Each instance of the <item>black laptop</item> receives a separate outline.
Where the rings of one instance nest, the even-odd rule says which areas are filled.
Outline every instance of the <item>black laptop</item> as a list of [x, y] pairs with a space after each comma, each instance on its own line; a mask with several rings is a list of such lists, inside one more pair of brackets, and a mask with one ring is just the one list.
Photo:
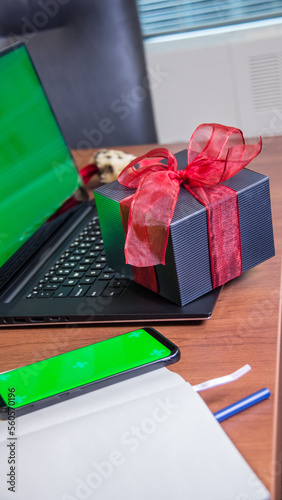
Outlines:
[[[183, 307], [174, 304], [118, 274], [107, 265], [97, 214], [94, 201], [84, 201], [72, 206], [73, 195], [82, 189], [82, 181], [64, 140], [27, 50], [23, 43], [0, 52], [0, 122], [1, 126], [0, 143], [0, 323], [1, 327], [29, 324], [91, 323], [177, 321], [208, 319], [211, 315], [221, 289], [215, 290]], [[70, 210], [63, 210], [69, 205]]]

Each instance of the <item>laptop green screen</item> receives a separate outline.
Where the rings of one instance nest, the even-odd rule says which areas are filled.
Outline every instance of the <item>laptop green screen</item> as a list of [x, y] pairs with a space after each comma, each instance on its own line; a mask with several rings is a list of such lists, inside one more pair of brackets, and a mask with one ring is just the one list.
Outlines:
[[0, 268], [39, 227], [67, 200], [81, 184], [81, 179], [66, 145], [25, 46], [22, 45], [0, 54], [0, 237]]

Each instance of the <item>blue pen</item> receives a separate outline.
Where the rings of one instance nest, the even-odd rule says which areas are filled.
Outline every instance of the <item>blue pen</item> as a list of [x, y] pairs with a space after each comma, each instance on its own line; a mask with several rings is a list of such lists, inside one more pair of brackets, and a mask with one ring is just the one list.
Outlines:
[[264, 388], [252, 394], [214, 413], [215, 418], [220, 422], [246, 409], [266, 399], [270, 396], [270, 392], [268, 388]]

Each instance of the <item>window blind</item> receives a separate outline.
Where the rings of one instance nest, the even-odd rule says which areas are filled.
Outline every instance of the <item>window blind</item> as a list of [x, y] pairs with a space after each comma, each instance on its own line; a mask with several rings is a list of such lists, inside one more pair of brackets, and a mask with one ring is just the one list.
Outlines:
[[240, 23], [245, 22], [282, 16], [282, 0], [272, 0], [268, 1], [262, 0], [194, 0], [137, 0], [141, 27], [144, 38], [166, 34], [184, 32], [194, 30]]

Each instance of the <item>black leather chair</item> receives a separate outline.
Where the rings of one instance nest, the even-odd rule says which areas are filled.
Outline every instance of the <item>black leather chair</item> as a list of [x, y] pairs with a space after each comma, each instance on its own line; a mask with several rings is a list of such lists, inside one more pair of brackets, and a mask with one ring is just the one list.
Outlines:
[[92, 147], [104, 147], [157, 142], [151, 99], [146, 70], [141, 34], [135, 0], [0, 0], [0, 49], [19, 41], [25, 42], [34, 62], [69, 147], [76, 149]]

